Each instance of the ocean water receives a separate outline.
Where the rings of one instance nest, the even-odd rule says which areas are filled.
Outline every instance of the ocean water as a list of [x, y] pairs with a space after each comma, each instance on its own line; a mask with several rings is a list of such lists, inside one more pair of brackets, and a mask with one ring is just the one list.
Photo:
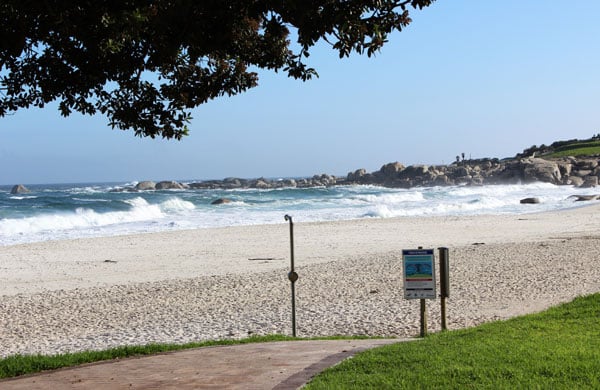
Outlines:
[[[590, 194], [590, 190], [540, 183], [521, 185], [461, 186], [404, 189], [391, 189], [373, 186], [343, 186], [323, 188], [256, 190], [171, 190], [130, 193], [126, 192], [109, 192], [113, 189], [136, 183], [98, 183], [96, 184], [36, 185], [26, 186], [32, 191], [25, 194], [11, 195], [9, 186], [0, 186], [0, 246], [41, 241], [187, 229], [244, 225], [285, 223], [284, 214], [292, 215], [295, 222], [348, 220], [366, 218], [377, 218], [493, 214], [520, 214], [577, 207], [586, 203], [574, 202], [570, 195]], [[541, 204], [520, 205], [519, 199], [534, 196], [540, 198]], [[222, 197], [230, 198], [233, 203], [211, 206], [212, 201]]]

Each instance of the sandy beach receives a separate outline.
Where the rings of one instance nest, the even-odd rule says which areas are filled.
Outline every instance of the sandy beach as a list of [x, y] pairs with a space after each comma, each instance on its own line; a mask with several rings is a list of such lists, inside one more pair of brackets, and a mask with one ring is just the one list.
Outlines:
[[[0, 247], [0, 350], [2, 355], [42, 353], [46, 354], [155, 342], [181, 343], [191, 341], [274, 333], [290, 334], [289, 225], [282, 218], [282, 224], [182, 231], [101, 238], [58, 241]], [[296, 285], [298, 336], [349, 334], [392, 336], [416, 336], [419, 330], [418, 301], [403, 299], [401, 250], [421, 246], [428, 248], [448, 247], [450, 251], [451, 295], [447, 302], [448, 327], [455, 329], [541, 310], [581, 295], [600, 291], [600, 204], [570, 210], [538, 214], [490, 216], [375, 219], [319, 223], [294, 223], [296, 268], [300, 278]], [[440, 328], [439, 299], [428, 302], [429, 329], [434, 332]]]

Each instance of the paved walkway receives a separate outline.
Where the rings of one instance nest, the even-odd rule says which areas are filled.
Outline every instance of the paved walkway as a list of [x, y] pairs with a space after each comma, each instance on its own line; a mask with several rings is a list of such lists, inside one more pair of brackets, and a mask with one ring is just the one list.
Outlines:
[[28, 389], [180, 389], [297, 389], [306, 383], [315, 375], [325, 369], [358, 352], [374, 347], [401, 341], [406, 339], [372, 339], [370, 340], [340, 340], [276, 342], [200, 348], [156, 355], [96, 363], [0, 381], [0, 390]]

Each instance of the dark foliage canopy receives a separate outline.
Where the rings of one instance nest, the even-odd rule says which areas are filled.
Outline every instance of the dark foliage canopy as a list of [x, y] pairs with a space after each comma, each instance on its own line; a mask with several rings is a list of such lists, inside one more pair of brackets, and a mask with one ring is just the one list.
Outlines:
[[[3, 0], [0, 4], [0, 117], [27, 107], [44, 107], [48, 102], [58, 101], [61, 114], [67, 116], [74, 111], [86, 114], [105, 114], [113, 128], [133, 130], [136, 135], [179, 139], [186, 134], [192, 108], [220, 96], [237, 94], [257, 85], [258, 77], [252, 69], [282, 70], [295, 79], [307, 80], [317, 74], [306, 62], [311, 48], [320, 40], [328, 41], [341, 58], [353, 52], [370, 56], [381, 48], [391, 32], [401, 30], [411, 22], [408, 8], [421, 9], [430, 5], [434, 0], [167, 0], [80, 1], [58, 0], [33, 1], [27, 0]], [[298, 42], [290, 42], [290, 31], [294, 31]]]

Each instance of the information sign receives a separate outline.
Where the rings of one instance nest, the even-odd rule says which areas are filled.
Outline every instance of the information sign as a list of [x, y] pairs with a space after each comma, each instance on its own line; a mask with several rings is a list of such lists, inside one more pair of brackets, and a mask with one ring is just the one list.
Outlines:
[[434, 254], [434, 249], [415, 249], [411, 250], [402, 250], [403, 260], [403, 271], [404, 281], [405, 299], [436, 299], [435, 267]]

